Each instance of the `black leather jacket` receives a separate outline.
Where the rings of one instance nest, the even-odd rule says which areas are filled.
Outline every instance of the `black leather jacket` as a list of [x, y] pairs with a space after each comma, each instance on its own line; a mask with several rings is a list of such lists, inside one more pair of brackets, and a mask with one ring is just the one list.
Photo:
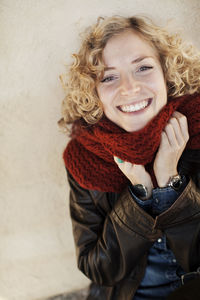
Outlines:
[[143, 278], [149, 249], [156, 240], [164, 234], [166, 235], [168, 244], [182, 268], [187, 272], [195, 271], [200, 265], [200, 150], [186, 150], [183, 154], [179, 162], [178, 168], [180, 172], [186, 175], [190, 178], [189, 182], [183, 192], [171, 207], [166, 211], [158, 216], [154, 219], [135, 203], [127, 187], [121, 194], [113, 193], [108, 193], [83, 189], [68, 173], [68, 178], [71, 189], [70, 194], [70, 208], [77, 258], [78, 267], [92, 282], [88, 300], [100, 299], [98, 300], [132, 300], [142, 278]]

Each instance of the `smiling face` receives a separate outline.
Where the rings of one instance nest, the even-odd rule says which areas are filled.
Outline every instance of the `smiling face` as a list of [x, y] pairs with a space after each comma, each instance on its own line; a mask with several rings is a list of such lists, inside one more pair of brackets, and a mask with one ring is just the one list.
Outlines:
[[128, 132], [138, 131], [144, 127], [151, 119], [157, 115], [160, 110], [164, 107], [167, 102], [167, 91], [162, 69], [155, 49], [146, 41], [133, 31], [129, 30], [111, 38], [107, 43], [103, 51], [103, 60], [106, 67], [105, 67], [103, 79], [97, 83], [97, 93], [103, 105], [104, 112], [107, 118]]

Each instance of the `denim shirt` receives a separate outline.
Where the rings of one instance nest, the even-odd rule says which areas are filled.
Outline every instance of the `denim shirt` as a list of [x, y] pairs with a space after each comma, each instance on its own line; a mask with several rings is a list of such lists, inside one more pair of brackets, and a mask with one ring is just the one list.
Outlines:
[[[167, 245], [166, 236], [164, 235], [156, 241], [150, 249], [148, 255], [147, 264], [144, 276], [136, 293], [133, 299], [136, 300], [142, 300], [146, 299], [151, 300], [160, 300], [165, 299], [172, 292], [181, 285], [180, 279], [179, 275], [185, 273], [177, 262], [175, 257], [173, 253]], [[154, 217], [158, 215], [168, 209], [176, 200], [182, 192], [186, 186], [187, 182], [186, 178], [183, 178], [183, 183], [180, 190], [177, 191], [170, 187], [153, 189], [151, 198], [144, 201], [135, 196], [130, 187], [130, 191], [133, 198], [141, 208], [142, 208], [147, 212]], [[179, 276], [176, 275], [178, 270]]]

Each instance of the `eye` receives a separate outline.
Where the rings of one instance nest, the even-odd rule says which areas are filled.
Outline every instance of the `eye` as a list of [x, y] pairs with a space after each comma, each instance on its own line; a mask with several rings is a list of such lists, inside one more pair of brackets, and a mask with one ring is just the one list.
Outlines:
[[108, 76], [102, 79], [101, 81], [102, 83], [107, 82], [108, 82], [112, 81], [116, 79], [116, 76], [110, 75], [112, 76]]
[[140, 72], [147, 71], [145, 70], [153, 69], [153, 66], [144, 66], [146, 65], [142, 66], [137, 70]]

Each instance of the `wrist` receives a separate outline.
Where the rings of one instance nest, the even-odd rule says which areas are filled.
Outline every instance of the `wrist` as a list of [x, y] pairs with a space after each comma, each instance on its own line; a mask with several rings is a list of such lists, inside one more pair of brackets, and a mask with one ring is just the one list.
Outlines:
[[171, 171], [169, 175], [169, 173], [167, 174], [162, 174], [165, 175], [159, 178], [156, 177], [157, 181], [159, 187], [162, 188], [168, 186], [168, 184], [171, 178], [176, 177], [174, 176], [178, 176], [178, 172], [177, 171], [173, 171], [172, 173]]
[[175, 190], [177, 191], [181, 189], [182, 186], [185, 181], [185, 177], [184, 175], [180, 175], [177, 173], [176, 175], [172, 176], [170, 176], [166, 184], [161, 186], [159, 185], [160, 188], [170, 187]]

